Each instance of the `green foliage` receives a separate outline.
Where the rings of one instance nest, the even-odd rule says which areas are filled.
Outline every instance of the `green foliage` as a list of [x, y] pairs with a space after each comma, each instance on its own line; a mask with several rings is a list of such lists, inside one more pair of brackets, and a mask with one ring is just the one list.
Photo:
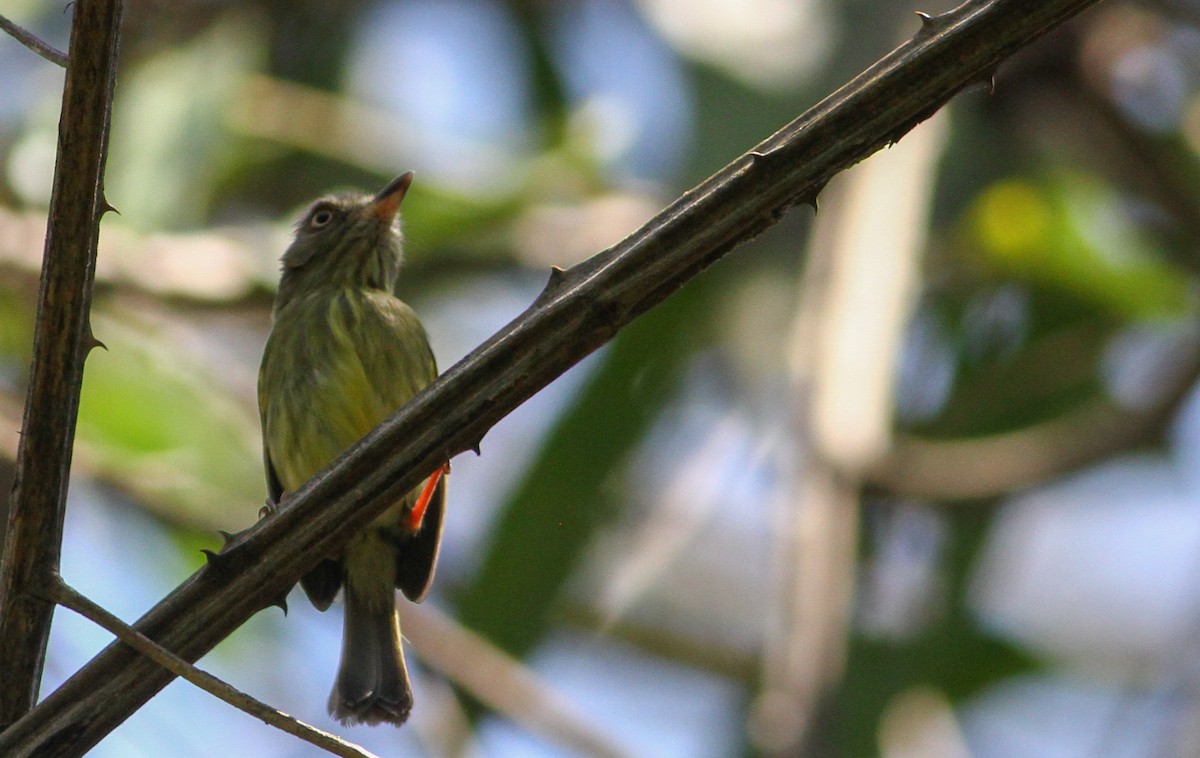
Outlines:
[[114, 103], [111, 155], [106, 176], [106, 192], [109, 202], [121, 209], [123, 221], [139, 229], [159, 231], [201, 225], [207, 217], [213, 188], [232, 153], [227, 122], [241, 92], [245, 75], [253, 69], [261, 55], [262, 42], [249, 19], [233, 13], [188, 42], [141, 62], [123, 79]]
[[1122, 206], [1116, 193], [1098, 181], [1076, 175], [1065, 175], [1044, 184], [1016, 178], [997, 182], [986, 188], [976, 199], [970, 217], [972, 236], [988, 262], [1004, 274], [1086, 301], [1120, 319], [1179, 318], [1189, 306], [1189, 283], [1181, 271], [1166, 262]]
[[948, 583], [944, 596], [950, 607], [926, 620], [927, 625], [911, 636], [880, 637], [859, 633], [851, 637], [846, 671], [834, 703], [836, 740], [840, 754], [849, 758], [867, 758], [880, 755], [879, 734], [880, 721], [897, 696], [914, 687], [930, 687], [944, 694], [955, 705], [982, 691], [990, 684], [1036, 668], [1039, 664], [1032, 656], [982, 630], [968, 609], [968, 578], [975, 557], [986, 534], [989, 513], [966, 506], [961, 511], [946, 514], [951, 536], [942, 571]]
[[256, 413], [230, 397], [228, 389], [215, 380], [209, 367], [172, 340], [170, 333], [148, 326], [143, 322], [94, 317], [92, 325], [108, 349], [92, 351], [86, 367], [77, 432], [84, 465], [123, 487], [171, 520], [211, 530], [241, 528], [252, 522], [264, 490]]
[[0, 367], [5, 367], [11, 363], [14, 374], [27, 369], [33, 333], [33, 304], [27, 296], [29, 294], [16, 288], [0, 285]]

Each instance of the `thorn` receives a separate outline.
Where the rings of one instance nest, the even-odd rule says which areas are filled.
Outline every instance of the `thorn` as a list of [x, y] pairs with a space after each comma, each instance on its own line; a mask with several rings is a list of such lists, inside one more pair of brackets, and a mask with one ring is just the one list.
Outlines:
[[994, 66], [985, 71], [977, 81], [979, 83], [987, 87], [989, 95], [994, 95], [995, 91], [995, 82], [998, 71], [998, 66]]
[[771, 159], [776, 158], [780, 150], [779, 146], [765, 151], [757, 150], [752, 150], [747, 153], [751, 160], [752, 165], [758, 164]]
[[106, 351], [108, 350], [107, 346], [101, 341], [96, 338], [92, 332], [91, 326], [89, 322], [83, 341], [83, 345], [85, 350], [85, 354], [98, 347], [102, 348]]
[[208, 563], [213, 564], [215, 568], [222, 571], [226, 570], [233, 565], [233, 561], [232, 557], [235, 553], [234, 544], [241, 533], [234, 533], [224, 530], [217, 530], [217, 533], [222, 537], [223, 545], [219, 551], [214, 551], [206, 549], [201, 549], [201, 551], [206, 557]]
[[102, 216], [107, 213], [112, 212], [121, 215], [119, 210], [117, 209], [108, 202], [106, 197], [102, 196], [99, 201], [98, 215]]
[[811, 207], [814, 213], [815, 214], [819, 212], [819, 202], [818, 198], [820, 194], [824, 189], [827, 184], [827, 181], [823, 181], [813, 189], [811, 196], [801, 201], [802, 203]]
[[199, 551], [206, 556], [206, 560], [208, 564], [213, 566], [217, 571], [223, 571], [229, 567], [230, 563], [228, 555], [221, 552], [217, 552], [207, 549], [202, 549]]
[[554, 292], [562, 287], [566, 278], [566, 271], [561, 267], [553, 264], [550, 268], [549, 279], [535, 301], [537, 302], [550, 297]]
[[258, 515], [260, 520], [274, 515], [278, 510], [278, 504], [274, 502], [272, 498], [267, 497], [264, 504], [260, 509]]
[[285, 616], [288, 614], [287, 593], [285, 592], [280, 598], [270, 603], [271, 606], [280, 608]]
[[934, 16], [922, 11], [916, 11], [916, 14], [920, 20], [921, 24], [921, 28], [916, 36], [919, 37], [931, 35], [940, 31], [949, 25], [949, 14], [943, 14], [938, 16]]
[[481, 440], [479, 440], [470, 447], [469, 449], [477, 455], [475, 456], [481, 456]]

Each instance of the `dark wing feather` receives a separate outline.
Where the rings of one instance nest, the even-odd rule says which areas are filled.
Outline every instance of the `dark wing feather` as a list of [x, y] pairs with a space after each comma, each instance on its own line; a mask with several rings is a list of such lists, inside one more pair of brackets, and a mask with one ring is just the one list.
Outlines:
[[[342, 568], [339, 561], [324, 559], [301, 578], [300, 583], [313, 605], [323, 612], [330, 606], [341, 586], [342, 580]], [[272, 505], [277, 508], [281, 502], [284, 491], [275, 468], [268, 453], [264, 450], [264, 458], [267, 476], [268, 489]]]
[[444, 515], [446, 490], [446, 477], [442, 477], [430, 501], [419, 532], [396, 538], [397, 558], [395, 583], [410, 601], [419, 602], [424, 599], [432, 583], [439, 549]]
[[266, 470], [269, 495], [271, 508], [278, 507], [281, 501], [283, 494], [283, 488], [275, 468], [264, 445], [264, 461]]
[[300, 578], [300, 584], [311, 602], [318, 610], [323, 611], [328, 609], [340, 589], [343, 579], [343, 571], [341, 561], [325, 558]]

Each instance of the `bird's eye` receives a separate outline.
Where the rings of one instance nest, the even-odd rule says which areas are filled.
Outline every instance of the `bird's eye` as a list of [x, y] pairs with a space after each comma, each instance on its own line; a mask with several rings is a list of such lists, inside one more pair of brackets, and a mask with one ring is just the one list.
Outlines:
[[311, 216], [309, 224], [311, 228], [320, 228], [329, 224], [334, 219], [334, 213], [329, 209], [323, 208], [318, 210]]

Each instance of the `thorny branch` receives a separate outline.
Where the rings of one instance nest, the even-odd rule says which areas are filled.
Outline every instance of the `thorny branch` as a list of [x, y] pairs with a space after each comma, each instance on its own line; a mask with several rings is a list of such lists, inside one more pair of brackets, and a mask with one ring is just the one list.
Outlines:
[[92, 337], [89, 321], [100, 215], [108, 209], [102, 190], [121, 11], [121, 0], [79, 0], [75, 5], [58, 138], [58, 146], [34, 337], [34, 351], [17, 460], [17, 470], [0, 564], [0, 667], [5, 679], [0, 691], [0, 726], [13, 723], [36, 703], [53, 609], [44, 592], [58, 572], [68, 482], [84, 363], [88, 352], [99, 343]]

